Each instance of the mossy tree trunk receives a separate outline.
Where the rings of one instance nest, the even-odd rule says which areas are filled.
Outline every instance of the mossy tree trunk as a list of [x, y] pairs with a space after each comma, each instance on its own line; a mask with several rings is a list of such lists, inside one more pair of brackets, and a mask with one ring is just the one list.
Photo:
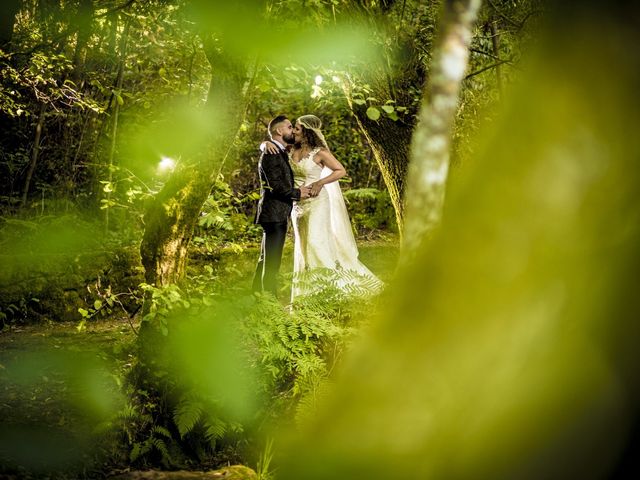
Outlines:
[[211, 115], [211, 134], [206, 145], [202, 145], [202, 153], [196, 158], [183, 162], [149, 205], [144, 216], [145, 230], [141, 246], [141, 255], [147, 283], [160, 287], [177, 282], [184, 277], [188, 249], [201, 208], [209, 194], [217, 166], [232, 144], [234, 137], [233, 133], [239, 128], [244, 110], [244, 98], [242, 92], [246, 76], [246, 69], [243, 63], [226, 56], [213, 42], [205, 41], [205, 51], [213, 70], [206, 107]]
[[347, 100], [361, 130], [367, 139], [388, 190], [395, 212], [399, 233], [403, 235], [405, 212], [405, 195], [411, 140], [415, 126], [423, 86], [427, 78], [427, 60], [431, 46], [432, 32], [437, 10], [435, 6], [414, 2], [387, 1], [376, 4], [361, 2], [350, 11], [355, 22], [364, 24], [366, 28], [376, 31], [379, 38], [377, 59], [351, 71], [344, 88]]
[[409, 159], [409, 148], [415, 124], [415, 98], [411, 93], [419, 90], [424, 82], [426, 73], [422, 62], [417, 59], [406, 64], [403, 69], [395, 72], [388, 72], [380, 66], [365, 77], [370, 89], [370, 96], [382, 101], [393, 100], [397, 106], [405, 106], [407, 110], [400, 119], [395, 120], [383, 115], [375, 121], [367, 115], [368, 105], [354, 102], [353, 90], [347, 85], [347, 100], [361, 130], [367, 139], [388, 191], [396, 216], [396, 220], [401, 236], [403, 232], [405, 211], [404, 202], [406, 181]]
[[[176, 169], [147, 207], [144, 215], [145, 229], [140, 248], [146, 283], [160, 288], [177, 283], [184, 278], [188, 257], [188, 250], [201, 209], [209, 194], [220, 163], [233, 143], [235, 134], [239, 129], [245, 109], [243, 91], [247, 71], [243, 62], [227, 55], [219, 42], [214, 41], [210, 35], [203, 35], [206, 54], [212, 68], [212, 72], [206, 106], [207, 138], [201, 139], [199, 134], [194, 134], [193, 144], [188, 149], [190, 158], [185, 158], [188, 152], [178, 161]], [[158, 321], [143, 321], [138, 336], [138, 362], [130, 380], [138, 387], [157, 399], [158, 404], [170, 405], [164, 380], [153, 374], [160, 367], [165, 350], [168, 330], [159, 314]], [[174, 406], [152, 413], [161, 423], [167, 420], [165, 416]], [[143, 319], [152, 308], [149, 293], [142, 308]]]

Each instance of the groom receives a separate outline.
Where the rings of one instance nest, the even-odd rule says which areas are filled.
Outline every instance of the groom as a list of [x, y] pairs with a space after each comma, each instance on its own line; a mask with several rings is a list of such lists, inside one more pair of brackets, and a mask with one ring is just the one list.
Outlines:
[[309, 187], [303, 187], [299, 189], [294, 187], [293, 174], [284, 144], [294, 144], [293, 126], [290, 120], [284, 115], [279, 115], [269, 122], [268, 132], [271, 139], [279, 149], [278, 153], [272, 154], [265, 151], [261, 153], [258, 168], [261, 184], [261, 196], [258, 204], [256, 223], [261, 225], [264, 231], [262, 241], [260, 258], [256, 270], [253, 282], [253, 290], [257, 292], [265, 291], [277, 296], [277, 277], [281, 263], [282, 253], [288, 226], [288, 219], [292, 210], [293, 202], [309, 197]]

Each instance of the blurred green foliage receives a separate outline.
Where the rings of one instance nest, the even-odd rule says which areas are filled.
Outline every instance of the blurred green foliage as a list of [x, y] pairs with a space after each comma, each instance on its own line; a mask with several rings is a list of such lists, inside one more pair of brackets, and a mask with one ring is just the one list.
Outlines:
[[[564, 69], [551, 62], [557, 47], [548, 48], [536, 68], [539, 81], [526, 83], [504, 103], [512, 107], [479, 148], [470, 135], [495, 116], [490, 108], [500, 99], [493, 60], [505, 59], [503, 85], [514, 82], [522, 39], [527, 37], [536, 2], [489, 2], [475, 36], [470, 75], [465, 81], [456, 134], [456, 156], [466, 168], [457, 175], [442, 234], [384, 300], [386, 315], [337, 380], [333, 375], [363, 320], [382, 307], [362, 300], [350, 301], [328, 281], [321, 296], [309, 298], [290, 313], [269, 298], [233, 295], [234, 266], [223, 272], [204, 267], [182, 284], [159, 289], [147, 284], [145, 320], [162, 335], [150, 363], [122, 383], [128, 402], [120, 403], [96, 385], [100, 370], [84, 370], [52, 358], [85, 388], [78, 398], [89, 417], [115, 430], [132, 466], [199, 466], [254, 455], [255, 439], [271, 433], [266, 426], [296, 422], [304, 433], [289, 450], [277, 441], [284, 478], [407, 478], [452, 476], [486, 479], [506, 473], [548, 473], [535, 456], [556, 453], [582, 454], [593, 416], [604, 433], [618, 433], [603, 427], [613, 406], [623, 409], [625, 401], [607, 359], [624, 330], [607, 327], [606, 314], [587, 324], [612, 342], [605, 354], [582, 332], [584, 312], [607, 310], [610, 290], [624, 289], [606, 262], [585, 262], [583, 254], [597, 252], [620, 263], [631, 257], [634, 222], [617, 232], [625, 212], [612, 215], [632, 195], [634, 175], [612, 174], [605, 191], [621, 193], [584, 200], [608, 166], [601, 158], [622, 159], [607, 137], [614, 132], [622, 146], [634, 133], [612, 119], [622, 107], [620, 97], [592, 97], [601, 85], [613, 85], [607, 74], [573, 94], [577, 71], [587, 71], [590, 63], [572, 64], [581, 51], [565, 50]], [[28, 267], [49, 272], [55, 259], [65, 262], [86, 249], [99, 249], [107, 239], [139, 240], [145, 203], [173, 178], [165, 158], [199, 176], [198, 161], [214, 155], [207, 141], [214, 127], [235, 142], [221, 158], [194, 235], [195, 248], [210, 255], [226, 247], [238, 249], [260, 237], [252, 219], [257, 187], [256, 162], [269, 119], [282, 112], [294, 118], [310, 112], [322, 117], [329, 146], [348, 171], [350, 180], [343, 185], [357, 232], [396, 228], [386, 189], [367, 142], [345, 99], [344, 82], [349, 74], [355, 104], [366, 108], [368, 119], [410, 124], [411, 111], [421, 100], [421, 85], [409, 87], [407, 105], [385, 97], [375, 98], [366, 78], [373, 64], [384, 66], [383, 82], [394, 89], [392, 71], [407, 58], [411, 41], [428, 65], [436, 8], [423, 2], [406, 2], [384, 21], [389, 1], [167, 2], [94, 3], [90, 37], [82, 50], [75, 24], [76, 2], [24, 2], [9, 50], [0, 54], [0, 158], [3, 222], [3, 275]], [[2, 454], [43, 472], [51, 462], [76, 459], [82, 448], [58, 448], [67, 440], [63, 433], [11, 426], [0, 437]], [[215, 122], [222, 105], [206, 105], [212, 73], [228, 68], [247, 76], [245, 121], [238, 127]], [[18, 207], [40, 111], [44, 117], [44, 134], [27, 205]], [[101, 208], [111, 212], [110, 233], [88, 228], [71, 217], [54, 216], [62, 211], [88, 210], [95, 217]], [[37, 365], [27, 362], [17, 378], [37, 383], [45, 358]], [[231, 54], [234, 65], [209, 63], [206, 52]], [[487, 25], [498, 20], [502, 37], [497, 49]], [[38, 445], [41, 456], [29, 457], [25, 445]], [[85, 310], [88, 317], [103, 307], [94, 301]], [[613, 244], [599, 243], [612, 230], [616, 233]], [[597, 100], [605, 121], [594, 115]], [[405, 17], [405, 5], [418, 14]], [[571, 129], [578, 117], [584, 128]], [[600, 45], [584, 42], [596, 53]]]
[[[640, 57], [628, 49], [636, 42], [638, 30], [625, 22], [632, 8], [615, 11], [593, 1], [575, 18], [567, 4], [550, 13], [545, 30], [516, 85], [508, 89], [501, 109], [476, 139], [474, 160], [451, 182], [443, 226], [434, 239], [400, 275], [389, 291], [382, 318], [355, 347], [313, 422], [301, 432], [293, 432], [282, 457], [281, 479], [370, 478], [633, 478], [637, 473], [637, 434], [640, 381], [636, 352], [640, 334], [638, 326], [638, 181], [638, 97], [634, 94], [640, 73]], [[607, 42], [592, 34], [597, 25]]]
[[307, 421], [341, 357], [366, 316], [364, 312], [375, 307], [375, 300], [355, 297], [336, 287], [331, 276], [325, 277], [320, 294], [302, 300], [293, 310], [285, 309], [270, 296], [247, 295], [241, 287], [234, 287], [227, 275], [219, 276], [210, 268], [183, 288], [173, 285], [160, 289], [145, 285], [152, 303], [141, 327], [157, 330], [159, 337], [147, 336], [147, 354], [138, 357], [126, 386], [132, 400], [130, 417], [136, 428], [127, 427], [131, 461], [138, 465], [162, 463], [166, 466], [183, 466], [197, 462], [201, 465], [215, 464], [225, 458], [231, 462], [238, 456], [248, 459], [258, 457], [258, 445], [271, 425]]
[[[117, 390], [112, 374], [104, 361], [88, 351], [81, 352], [65, 349], [58, 350], [46, 345], [40, 351], [26, 352], [3, 352], [0, 374], [3, 387], [3, 424], [0, 433], [0, 474], [18, 471], [32, 475], [48, 475], [65, 472], [81, 472], [88, 457], [96, 453], [96, 439], [101, 436], [101, 425], [115, 416], [120, 409], [123, 401]], [[61, 409], [56, 425], [50, 425], [40, 409]], [[19, 412], [29, 412], [27, 405], [16, 405], [16, 397], [32, 403], [39, 402], [37, 410], [21, 417]], [[57, 397], [53, 403], [50, 396], [53, 391]]]

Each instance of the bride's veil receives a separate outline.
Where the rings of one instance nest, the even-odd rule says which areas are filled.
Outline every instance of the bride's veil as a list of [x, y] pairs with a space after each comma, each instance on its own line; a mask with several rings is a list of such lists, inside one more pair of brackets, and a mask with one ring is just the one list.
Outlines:
[[[324, 188], [328, 195], [329, 202], [330, 222], [330, 227], [342, 250], [347, 253], [349, 257], [355, 260], [358, 256], [358, 251], [348, 213], [342, 192], [338, 181], [324, 184]], [[325, 167], [321, 173], [321, 179], [331, 174], [333, 171]]]

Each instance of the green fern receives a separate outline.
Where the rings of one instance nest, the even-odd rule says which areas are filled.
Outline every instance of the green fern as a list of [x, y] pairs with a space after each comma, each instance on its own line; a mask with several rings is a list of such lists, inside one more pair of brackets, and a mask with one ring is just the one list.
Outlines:
[[221, 439], [227, 431], [227, 424], [218, 418], [209, 418], [205, 423], [205, 437], [209, 442], [212, 448], [216, 449], [215, 448], [217, 440]]
[[381, 194], [381, 190], [374, 188], [361, 188], [359, 189], [353, 189], [345, 190], [344, 193], [345, 200], [358, 199], [369, 199], [374, 200]]
[[299, 426], [303, 426], [307, 423], [311, 422], [315, 417], [315, 414], [319, 404], [323, 399], [327, 398], [331, 384], [326, 378], [317, 382], [299, 401], [296, 407], [296, 411], [295, 418], [296, 422]]
[[195, 426], [202, 416], [203, 410], [202, 405], [199, 401], [195, 401], [190, 399], [184, 399], [179, 404], [174, 413], [173, 418], [180, 435], [182, 439], [187, 434], [192, 431]]
[[149, 441], [152, 446], [161, 454], [161, 462], [166, 466], [171, 465], [172, 461], [167, 447], [165, 442], [161, 439], [156, 437], [152, 437]]
[[142, 444], [138, 443], [134, 443], [131, 450], [129, 457], [131, 462], [135, 462], [142, 454], [143, 456], [142, 448]]
[[153, 433], [156, 434], [160, 435], [168, 439], [172, 438], [171, 434], [167, 428], [160, 426], [155, 426], [152, 430]]

